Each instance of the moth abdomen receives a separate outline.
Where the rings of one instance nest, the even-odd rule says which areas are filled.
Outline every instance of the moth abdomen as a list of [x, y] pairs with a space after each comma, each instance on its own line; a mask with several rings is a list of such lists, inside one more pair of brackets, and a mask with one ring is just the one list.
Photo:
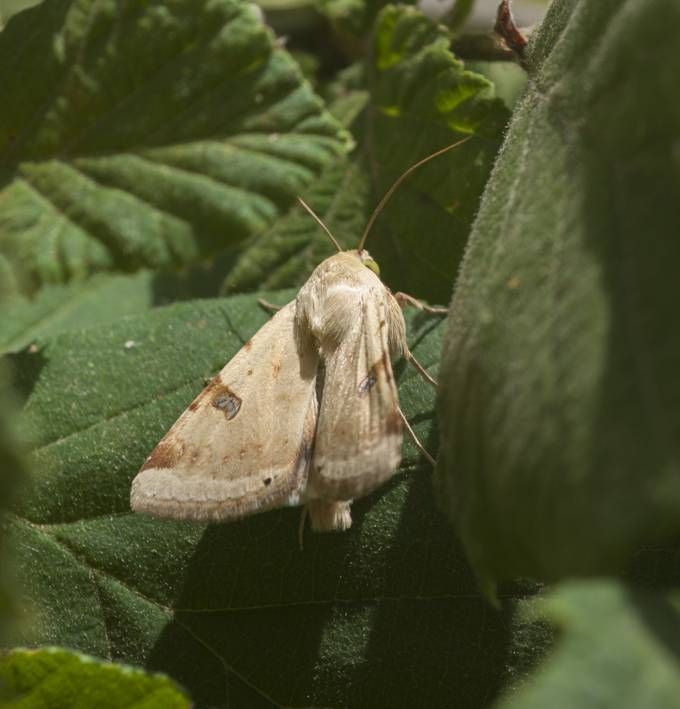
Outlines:
[[350, 509], [351, 500], [329, 500], [315, 499], [307, 502], [307, 508], [310, 516], [311, 526], [314, 531], [324, 532], [333, 531], [344, 531], [350, 528], [352, 524], [351, 510]]

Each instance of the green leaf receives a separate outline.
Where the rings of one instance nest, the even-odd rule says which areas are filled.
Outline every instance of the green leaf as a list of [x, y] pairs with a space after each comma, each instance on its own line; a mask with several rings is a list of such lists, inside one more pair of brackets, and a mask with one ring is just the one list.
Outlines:
[[[673, 2], [557, 0], [532, 43], [533, 79], [517, 110], [476, 221], [455, 295], [445, 343], [439, 420], [443, 436], [437, 478], [441, 499], [452, 514], [471, 560], [485, 581], [523, 575], [555, 580], [572, 574], [597, 574], [625, 567], [639, 545], [657, 543], [680, 534], [680, 331], [676, 325], [680, 290], [675, 268], [680, 261], [680, 214], [676, 208], [680, 174], [676, 157], [680, 100], [673, 77], [680, 71], [680, 56], [667, 28], [680, 20], [680, 7]], [[657, 71], [650, 71], [645, 58], [653, 46]]]
[[459, 30], [465, 24], [474, 8], [475, 0], [454, 0], [453, 6], [447, 13], [445, 17], [447, 26], [454, 31]]
[[[44, 339], [13, 357], [15, 377], [26, 398], [19, 428], [36, 470], [15, 503], [8, 531], [17, 570], [25, 588], [22, 626], [13, 640], [22, 645], [61, 644], [103, 657], [162, 670], [183, 683], [199, 706], [448, 706], [480, 707], [497, 691], [504, 666], [505, 619], [484, 602], [430, 490], [430, 470], [410, 443], [405, 444], [403, 464], [393, 480], [376, 493], [353, 504], [354, 527], [344, 534], [306, 534], [303, 552], [297, 547], [298, 509], [276, 510], [231, 524], [207, 525], [157, 520], [129, 512], [129, 485], [147, 454], [210, 378], [268, 318], [253, 295], [176, 304], [100, 326]], [[395, 364], [403, 410], [427, 448], [436, 448], [436, 434], [432, 427], [434, 391], [408, 366]], [[408, 319], [410, 344], [417, 358], [436, 376], [443, 320], [412, 311]], [[282, 304], [294, 293], [258, 294]]]
[[[255, 237], [226, 256], [223, 262], [226, 273], [221, 292], [230, 293], [301, 286], [320, 262], [335, 252], [334, 246], [305, 209], [297, 205], [268, 231]], [[354, 248], [367, 219], [367, 212], [373, 198], [368, 174], [359, 157], [343, 156], [327, 167], [304, 194], [304, 200], [324, 222], [344, 248]], [[337, 80], [328, 88], [329, 110], [346, 129], [355, 129], [368, 102], [368, 93], [362, 88], [363, 76], [359, 64], [342, 71]]]
[[164, 268], [187, 264], [261, 230], [285, 212], [294, 198], [334, 156], [343, 153], [346, 137], [305, 82], [294, 60], [275, 45], [255, 6], [234, 0], [99, 4], [54, 0], [14, 16], [0, 36], [0, 98], [4, 108], [0, 118], [0, 279], [3, 294], [83, 277], [98, 270], [132, 270], [145, 266]]
[[132, 707], [139, 709], [187, 709], [191, 706], [188, 697], [166, 676], [159, 674], [150, 675], [139, 669], [124, 665], [102, 662], [92, 657], [56, 647], [50, 647], [37, 650], [16, 649], [0, 657], [0, 699], [5, 698], [1, 706], [7, 709], [83, 709], [125, 709]]
[[375, 179], [376, 202], [404, 170], [435, 151], [465, 137], [472, 137], [466, 143], [424, 165], [406, 180], [380, 217], [367, 245], [380, 264], [385, 281], [407, 292], [434, 302], [448, 302], [460, 260], [480, 198], [498, 150], [508, 114], [503, 102], [495, 96], [493, 85], [482, 76], [466, 70], [449, 50], [450, 34], [412, 7], [388, 6], [378, 18], [369, 77], [371, 96], [366, 152], [369, 172]]
[[16, 295], [8, 299], [3, 305], [3, 316], [0, 320], [0, 352], [13, 352], [23, 349], [37, 340], [66, 330], [83, 328], [93, 324], [114, 320], [125, 315], [137, 313], [152, 307], [156, 298], [154, 283], [163, 278], [145, 270], [132, 275], [106, 274], [96, 274], [85, 281], [45, 286], [32, 298]]
[[[367, 95], [356, 87], [363, 84], [354, 67], [344, 75], [345, 91], [340, 80], [331, 93], [336, 98], [330, 108], [355, 132], [360, 151], [329, 166], [303, 196], [345, 248], [355, 247], [374, 207], [393, 182], [420, 159], [469, 135], [472, 140], [422, 167], [406, 179], [378, 219], [366, 245], [379, 262], [385, 281], [392, 287], [435, 302], [448, 302], [451, 287], [478, 203], [499, 146], [508, 113], [502, 101], [494, 96], [493, 84], [480, 75], [468, 71], [449, 51], [449, 37], [445, 30], [414, 9], [402, 6], [386, 8], [378, 18], [375, 43], [366, 81], [369, 103], [364, 116], [356, 115]], [[303, 208], [298, 206], [268, 232], [256, 238], [240, 252], [225, 282], [225, 290], [237, 291], [301, 285], [321, 258], [333, 252], [331, 243]]]
[[145, 269], [134, 274], [96, 274], [84, 281], [45, 286], [34, 297], [14, 296], [3, 303], [3, 316], [0, 320], [0, 352], [16, 352], [42, 339], [63, 332], [112, 321], [125, 316], [139, 313], [159, 305], [164, 305], [174, 301], [213, 296], [218, 292], [222, 277], [222, 262], [218, 257], [212, 264], [205, 264], [177, 273], [156, 273]]
[[3, 517], [9, 504], [17, 482], [24, 473], [24, 462], [20, 456], [14, 438], [13, 424], [16, 416], [16, 402], [9, 386], [7, 368], [4, 362], [0, 362], [0, 646], [7, 634], [9, 624], [13, 622], [14, 610], [14, 595], [10, 576], [6, 570], [5, 549], [6, 544], [3, 526]]
[[547, 596], [525, 607], [525, 621], [553, 624], [559, 631], [559, 637], [548, 657], [530, 678], [496, 705], [500, 709], [542, 709], [546, 707], [592, 709], [607, 707], [626, 709], [676, 707], [680, 693], [680, 667], [677, 659], [680, 652], [680, 597], [677, 593], [667, 596], [634, 590], [614, 581], [598, 581], [562, 584]]
[[[305, 209], [298, 206], [266, 233], [257, 238], [239, 253], [223, 284], [224, 292], [254, 291], [260, 288], [276, 289], [301, 285], [322, 260], [336, 252], [335, 247]], [[304, 200], [321, 218], [339, 243], [346, 248], [355, 248], [366, 221], [366, 206], [372, 199], [370, 181], [359, 160], [344, 156], [325, 170], [318, 181], [305, 193]]]
[[[365, 39], [377, 16], [384, 7], [389, 4], [389, 0], [316, 0], [319, 10], [326, 15], [344, 40], [349, 50], [356, 52], [360, 51], [358, 48]], [[415, 0], [405, 0], [405, 4], [415, 5]]]
[[0, 29], [2, 29], [12, 15], [31, 6], [36, 4], [37, 0], [3, 0], [0, 7]]
[[518, 64], [511, 62], [476, 60], [470, 60], [465, 63], [468, 70], [481, 74], [493, 83], [497, 96], [502, 99], [508, 108], [512, 110], [524, 92], [528, 79], [526, 72]]

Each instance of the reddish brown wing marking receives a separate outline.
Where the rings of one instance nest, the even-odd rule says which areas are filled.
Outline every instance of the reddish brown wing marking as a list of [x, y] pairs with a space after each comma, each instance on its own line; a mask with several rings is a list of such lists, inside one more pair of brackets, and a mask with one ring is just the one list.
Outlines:
[[183, 452], [181, 444], [177, 443], [172, 443], [165, 441], [161, 441], [152, 452], [143, 465], [140, 472], [151, 468], [163, 469], [166, 468], [172, 468], [181, 459]]

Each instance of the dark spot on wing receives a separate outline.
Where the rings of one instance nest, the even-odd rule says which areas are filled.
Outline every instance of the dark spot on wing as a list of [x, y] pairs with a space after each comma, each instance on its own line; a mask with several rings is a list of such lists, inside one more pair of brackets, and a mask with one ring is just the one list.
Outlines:
[[270, 477], [263, 479], [263, 482], [265, 486], [269, 486], [272, 482], [272, 478]]
[[211, 385], [212, 401], [212, 406], [223, 411], [228, 421], [232, 420], [238, 413], [241, 407], [242, 400], [226, 386], [220, 383], [218, 386]]
[[140, 470], [140, 472], [152, 468], [159, 469], [168, 468], [172, 468], [182, 456], [183, 448], [180, 443], [171, 443], [164, 440], [159, 443], [146, 460]]
[[365, 396], [375, 384], [377, 381], [377, 375], [373, 367], [364, 379], [359, 385], [359, 396]]
[[251, 376], [253, 374], [253, 370], [252, 368], [248, 368], [246, 374], [247, 376]]
[[216, 397], [213, 401], [213, 406], [222, 410], [225, 414], [228, 420], [232, 420], [239, 412], [241, 405], [241, 400], [233, 394], [226, 394]]
[[359, 385], [358, 390], [360, 396], [365, 396], [376, 383], [378, 379], [379, 373], [382, 367], [388, 371], [390, 370], [386, 367], [385, 356], [383, 352], [383, 358], [372, 366], [367, 375]]

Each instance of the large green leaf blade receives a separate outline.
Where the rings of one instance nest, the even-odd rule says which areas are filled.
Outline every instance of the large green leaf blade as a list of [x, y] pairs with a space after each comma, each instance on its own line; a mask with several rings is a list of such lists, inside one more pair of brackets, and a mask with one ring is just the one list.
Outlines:
[[[183, 683], [200, 706], [322, 706], [439, 705], [455, 701], [461, 706], [477, 707], [495, 694], [503, 667], [505, 627], [500, 614], [486, 605], [433, 499], [427, 466], [409, 443], [399, 472], [381, 491], [353, 504], [354, 527], [345, 534], [306, 536], [302, 552], [297, 543], [299, 509], [278, 510], [228, 525], [205, 525], [157, 520], [129, 513], [129, 484], [148, 453], [209, 378], [225, 363], [268, 317], [253, 295], [177, 304], [93, 328], [38, 340], [34, 347], [13, 356], [15, 377], [26, 398], [20, 424], [24, 444], [30, 449], [35, 471], [13, 506], [9, 530], [15, 563], [24, 586], [24, 622], [15, 641], [29, 645], [63, 643], [92, 654], [164, 671]], [[437, 445], [432, 425], [433, 390], [404, 363], [397, 363], [402, 408], [429, 449]], [[410, 344], [416, 356], [435, 376], [443, 326], [441, 319], [412, 312], [409, 318]], [[258, 294], [282, 304], [294, 293]], [[479, 645], [489, 648], [480, 661]]]
[[346, 138], [312, 91], [288, 53], [276, 47], [255, 6], [233, 0], [205, 2], [98, 4], [57, 0], [15, 15], [0, 36], [1, 96], [4, 108], [0, 122], [0, 178], [2, 201], [0, 216], [0, 262], [4, 292], [29, 289], [45, 283], [79, 279], [96, 270], [131, 270], [144, 266], [167, 268], [188, 263], [257, 232], [277, 218], [321, 168], [343, 151]]
[[[641, 544], [665, 540], [680, 532], [680, 379], [680, 337], [677, 325], [678, 282], [674, 269], [680, 258], [677, 194], [680, 176], [674, 155], [680, 107], [672, 76], [679, 68], [677, 51], [667, 32], [668, 22], [680, 19], [678, 6], [669, 2], [586, 2], [561, 0], [553, 3], [528, 60], [536, 66], [534, 80], [518, 109], [480, 209], [455, 295], [445, 344], [439, 417], [443, 434], [438, 485], [479, 574], [487, 579], [529, 575], [550, 579], [622, 568]], [[645, 47], [654, 46], [661, 71], [652, 74], [645, 70]]]

